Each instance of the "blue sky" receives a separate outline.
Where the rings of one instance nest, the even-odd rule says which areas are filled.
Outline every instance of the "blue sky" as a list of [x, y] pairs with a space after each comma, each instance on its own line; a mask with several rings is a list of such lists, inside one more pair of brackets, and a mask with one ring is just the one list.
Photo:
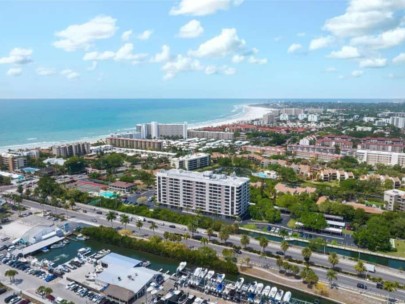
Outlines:
[[405, 98], [405, 0], [314, 0], [310, 1], [234, 0], [184, 0], [144, 1], [128, 0], [124, 1], [1, 1], [0, 23], [0, 98], [219, 98]]

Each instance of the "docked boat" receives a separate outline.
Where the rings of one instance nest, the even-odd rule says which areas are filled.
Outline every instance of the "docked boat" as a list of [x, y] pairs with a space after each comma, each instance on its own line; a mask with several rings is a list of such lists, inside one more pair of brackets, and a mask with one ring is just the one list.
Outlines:
[[271, 287], [269, 285], [265, 285], [267, 286], [263, 289], [262, 294], [262, 296], [268, 298], [271, 290]]
[[83, 235], [84, 234], [78, 234], [76, 238], [76, 240], [83, 241], [89, 239], [88, 237]]
[[277, 293], [277, 287], [274, 286], [271, 290], [269, 296], [270, 299], [274, 299]]
[[249, 288], [247, 291], [247, 292], [252, 293], [254, 293], [255, 289], [256, 290], [258, 283], [255, 281]]
[[[195, 300], [196, 296], [191, 294], [190, 294], [184, 304], [192, 304]], [[181, 302], [180, 304], [182, 304]]]
[[277, 301], [281, 301], [284, 293], [285, 292], [281, 289], [279, 289], [275, 297], [276, 302]]
[[106, 249], [101, 249], [103, 250], [98, 251], [94, 256], [95, 259], [99, 259], [103, 257], [111, 252], [109, 249], [105, 250]]
[[151, 264], [151, 262], [147, 260], [145, 260], [141, 262], [141, 266], [144, 267], [149, 267]]
[[49, 252], [49, 248], [47, 247], [45, 247], [40, 250], [44, 253], [45, 253]]
[[89, 254], [91, 252], [91, 248], [89, 247], [84, 247], [82, 248], [81, 248], [78, 250], [78, 254], [83, 255], [83, 256]]
[[215, 275], [215, 271], [211, 270], [209, 271], [208, 272], [205, 278], [207, 280], [205, 281], [210, 281], [214, 276]]
[[241, 288], [244, 282], [244, 278], [242, 277], [240, 277], [237, 281], [235, 285], [235, 289], [238, 290]]
[[187, 266], [187, 262], [181, 262], [177, 268], [176, 271], [178, 273], [182, 272], [186, 267]]
[[55, 249], [64, 247], [65, 245], [65, 243], [61, 242], [59, 243], [57, 243], [50, 246], [51, 249]]
[[217, 279], [215, 280], [219, 283], [222, 283], [223, 282], [225, 278], [225, 274], [217, 274]]
[[292, 295], [290, 291], [287, 291], [284, 296], [283, 298], [283, 302], [285, 303], [289, 303], [291, 299]]
[[254, 292], [256, 294], [261, 294], [262, 290], [263, 290], [264, 284], [262, 283], [258, 283], [256, 288]]

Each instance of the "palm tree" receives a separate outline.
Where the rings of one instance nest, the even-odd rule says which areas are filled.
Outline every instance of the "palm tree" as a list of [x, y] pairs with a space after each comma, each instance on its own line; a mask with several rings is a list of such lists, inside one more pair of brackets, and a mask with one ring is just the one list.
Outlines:
[[302, 255], [305, 261], [308, 263], [312, 254], [312, 250], [308, 247], [306, 247], [302, 249]]
[[332, 270], [334, 269], [330, 269], [328, 270], [326, 275], [328, 280], [330, 284], [331, 287], [334, 280], [335, 282], [337, 279], [337, 275], [336, 271]]
[[284, 256], [287, 250], [288, 250], [290, 246], [288, 242], [284, 240], [280, 243], [280, 247], [281, 249], [284, 253]]
[[282, 265], [283, 267], [283, 259], [280, 257], [278, 257], [276, 261], [277, 266], [278, 266], [280, 272]]
[[240, 242], [244, 249], [245, 249], [248, 244], [249, 246], [250, 240], [250, 239], [248, 235], [245, 234], [241, 236]]
[[187, 241], [189, 238], [190, 240], [190, 234], [189, 233], [185, 233], [183, 236], [183, 239]]
[[18, 272], [17, 271], [13, 269], [10, 269], [5, 271], [5, 276], [10, 278], [10, 283], [14, 282], [14, 279], [17, 274], [18, 276]]
[[36, 291], [36, 293], [41, 295], [42, 299], [43, 298], [45, 293], [45, 289], [46, 287], [42, 285], [38, 287]]
[[74, 205], [75, 207], [75, 202], [73, 198], [71, 198], [70, 200], [69, 198], [68, 205], [70, 209], [73, 209]]
[[191, 236], [193, 236], [193, 233], [197, 231], [197, 226], [196, 222], [192, 221], [193, 222], [188, 223], [187, 227], [190, 232], [191, 232]]
[[329, 262], [332, 266], [332, 268], [336, 268], [334, 267], [339, 263], [339, 259], [338, 255], [334, 252], [333, 252], [329, 254], [328, 260]]
[[225, 243], [228, 240], [230, 235], [229, 234], [228, 229], [222, 228], [219, 232], [219, 236], [220, 240], [224, 241]]
[[248, 256], [244, 258], [243, 261], [246, 265], [248, 268], [250, 264], [250, 256], [249, 258]]
[[44, 292], [46, 296], [47, 296], [53, 293], [53, 292], [52, 288], [48, 287], [45, 287]]
[[121, 224], [123, 224], [125, 229], [126, 229], [126, 227], [130, 220], [128, 215], [124, 214], [121, 214], [120, 219]]
[[355, 271], [357, 272], [359, 276], [363, 275], [366, 270], [366, 269], [363, 262], [360, 259], [354, 266]]
[[259, 242], [259, 244], [262, 249], [262, 253], [264, 253], [265, 249], [268, 245], [269, 243], [268, 239], [264, 237], [260, 237]]
[[108, 221], [112, 222], [111, 223], [112, 228], [113, 226], [113, 222], [116, 218], [117, 217], [115, 212], [111, 211], [109, 211], [106, 215], [107, 222]]
[[208, 235], [208, 240], [210, 240], [210, 237], [213, 236], [214, 233], [212, 228], [210, 226], [206, 231], [207, 237]]
[[150, 228], [154, 233], [155, 231], [155, 229], [158, 228], [158, 227], [155, 222], [152, 222], [150, 226]]
[[208, 244], [209, 240], [207, 238], [203, 237], [202, 237], [200, 241], [203, 246], [206, 246]]
[[383, 289], [387, 291], [388, 292], [388, 296], [390, 299], [390, 293], [396, 291], [397, 289], [399, 284], [397, 282], [385, 281], [384, 281], [383, 285]]
[[140, 220], [139, 219], [136, 223], [136, 226], [139, 230], [140, 231], [143, 226], [143, 222]]

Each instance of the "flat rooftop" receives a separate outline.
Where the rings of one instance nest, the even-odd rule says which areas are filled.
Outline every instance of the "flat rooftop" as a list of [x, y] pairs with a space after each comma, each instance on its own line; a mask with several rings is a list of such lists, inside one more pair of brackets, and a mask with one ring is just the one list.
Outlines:
[[172, 169], [170, 170], [161, 170], [157, 175], [182, 179], [193, 180], [198, 182], [204, 181], [212, 183], [227, 185], [235, 186], [239, 186], [249, 181], [249, 179], [244, 177], [230, 176], [223, 174], [214, 174], [212, 171], [198, 172], [187, 171], [179, 169]]

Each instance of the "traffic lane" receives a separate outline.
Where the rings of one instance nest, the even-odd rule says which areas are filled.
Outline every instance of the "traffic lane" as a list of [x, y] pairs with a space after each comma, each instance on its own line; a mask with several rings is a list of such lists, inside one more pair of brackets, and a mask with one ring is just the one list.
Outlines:
[[[97, 220], [101, 220], [105, 218], [105, 214], [108, 210], [102, 208], [89, 206], [82, 204], [78, 204], [81, 208], [85, 209], [88, 213], [76, 212], [74, 214], [80, 214], [87, 215], [88, 218], [93, 217], [97, 218]], [[184, 234], [187, 230], [186, 226], [154, 219], [144, 218], [150, 222], [152, 221], [161, 226], [165, 227], [165, 231]], [[375, 275], [384, 279], [393, 281], [404, 280], [404, 275], [396, 270], [389, 268], [386, 272], [379, 271]], [[323, 254], [313, 253], [310, 260], [325, 267], [330, 267], [330, 264], [328, 260], [328, 256]], [[339, 267], [343, 270], [353, 272], [355, 263], [356, 262], [341, 258], [340, 260]], [[295, 259], [302, 260], [301, 248], [295, 247], [290, 247], [287, 254]], [[271, 250], [278, 251], [280, 250], [280, 243], [269, 242], [268, 248]], [[257, 250], [261, 250], [259, 243], [256, 239], [251, 238], [251, 242], [249, 246]], [[240, 236], [231, 235], [229, 241], [232, 241], [240, 247]], [[30, 202], [31, 205], [35, 206], [39, 206], [39, 203], [24, 200], [24, 202]], [[206, 231], [202, 229], [197, 229], [198, 233], [202, 234]], [[98, 211], [104, 212], [102, 215], [94, 214]], [[61, 211], [65, 212], [66, 210], [59, 208]], [[126, 214], [121, 212], [115, 212], [119, 214]], [[170, 228], [173, 224], [176, 228]], [[144, 222], [144, 226], [149, 224]], [[377, 266], [381, 269], [382, 266]], [[104, 223], [110, 224], [106, 221]], [[135, 214], [133, 217], [136, 218]]]

